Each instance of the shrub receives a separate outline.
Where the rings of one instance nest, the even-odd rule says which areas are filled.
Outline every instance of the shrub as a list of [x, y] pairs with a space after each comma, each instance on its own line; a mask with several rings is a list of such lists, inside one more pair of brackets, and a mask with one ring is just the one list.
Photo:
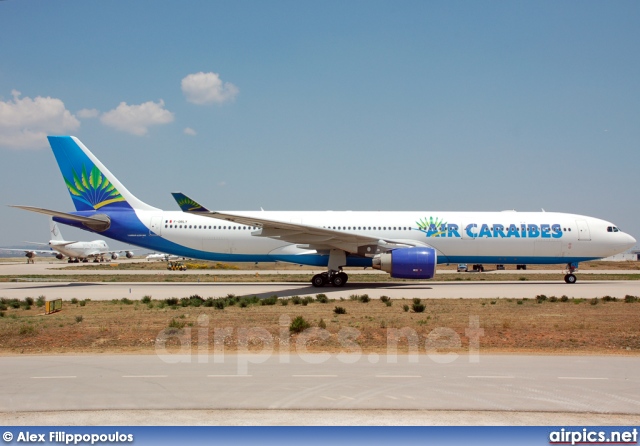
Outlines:
[[172, 328], [180, 330], [180, 329], [184, 328], [185, 324], [185, 322], [173, 318], [169, 324], [169, 328]]
[[356, 301], [358, 301], [360, 297], [360, 296], [356, 294], [353, 294], [349, 296], [349, 300]]
[[[303, 299], [303, 305], [306, 305], [310, 303], [314, 302], [314, 298], [310, 296], [305, 296]], [[304, 303], [305, 302], [307, 303]]]
[[624, 299], [625, 303], [633, 303], [638, 301], [638, 297], [630, 295], [626, 295]]
[[316, 297], [316, 301], [320, 303], [328, 303], [329, 299], [328, 298], [325, 294], [317, 294]]
[[523, 301], [522, 300], [518, 300], [516, 303], [518, 304], [516, 305], [522, 305], [523, 303]]
[[179, 301], [179, 299], [175, 297], [171, 297], [173, 298], [169, 298], [165, 299], [166, 304], [169, 306], [174, 306], [178, 305]]
[[202, 305], [205, 307], [213, 307], [214, 305], [214, 300], [211, 296], [204, 301]]
[[148, 310], [149, 309], [152, 309], [154, 306], [153, 302], [149, 302], [147, 305]]
[[289, 302], [289, 299], [282, 299], [281, 298], [280, 303], [282, 306], [287, 306]]
[[26, 297], [25, 300], [26, 305], [30, 306], [34, 305], [35, 301], [32, 297]]
[[0, 305], [0, 311], [6, 311], [8, 308], [6, 304], [2, 303]]
[[238, 303], [240, 304], [238, 304], [240, 308], [246, 308], [248, 306], [248, 302], [244, 299], [243, 299]]
[[388, 302], [390, 301], [390, 297], [389, 297], [385, 295], [384, 295], [380, 297], [380, 300], [384, 303]]
[[417, 313], [421, 313], [425, 311], [425, 305], [420, 303], [413, 303], [412, 307], [413, 311]]
[[388, 307], [392, 306], [392, 302], [391, 300], [387, 300], [386, 302], [385, 300], [385, 305]]
[[360, 296], [359, 300], [363, 303], [367, 303], [371, 300], [370, 299], [368, 295], [369, 294], [364, 294]]
[[542, 294], [536, 296], [536, 300], [540, 303], [547, 300], [547, 296]]
[[596, 297], [592, 299], [591, 298], [590, 303], [592, 305], [597, 305], [598, 303], [598, 298]]
[[225, 307], [225, 300], [223, 299], [215, 299], [217, 300], [212, 300], [213, 307], [217, 308], [215, 309], [223, 310]]
[[294, 305], [298, 305], [302, 303], [302, 301], [301, 297], [296, 295], [291, 298], [291, 300]]
[[603, 297], [602, 298], [603, 302], [609, 302], [614, 301], [614, 303], [617, 299], [614, 297], [607, 295]]
[[336, 306], [333, 311], [334, 311], [335, 314], [346, 314], [347, 312], [345, 308], [343, 307]]
[[145, 295], [141, 300], [142, 303], [147, 303], [151, 302], [151, 296], [147, 295]]
[[83, 316], [81, 315], [79, 315], [75, 317], [76, 324], [77, 323], [79, 323], [83, 321]]
[[291, 323], [289, 328], [290, 332], [297, 333], [299, 333], [310, 327], [310, 324], [301, 316], [297, 316]]
[[550, 298], [549, 296], [549, 302], [557, 302], [558, 300], [559, 299], [555, 296], [551, 296]]
[[82, 307], [86, 306], [86, 302], [87, 301], [83, 300], [79, 302], [79, 305]]
[[569, 300], [568, 296], [564, 295], [562, 297], [561, 295], [560, 301], [563, 302], [567, 302]]
[[135, 302], [134, 301], [125, 297], [126, 298], [122, 298], [120, 302], [123, 304], [130, 305], [131, 305]]
[[19, 329], [19, 334], [22, 335], [31, 335], [35, 334], [36, 330], [33, 326], [29, 325], [21, 325]]
[[72, 298], [71, 300], [71, 304], [78, 304], [78, 299], [76, 298]]
[[415, 304], [419, 304], [421, 303], [421, 299], [419, 298], [413, 298], [413, 303]]
[[403, 310], [404, 312], [408, 312], [409, 310], [409, 305], [405, 304], [404, 306], [403, 304]]
[[318, 327], [322, 329], [326, 329], [326, 324], [322, 318], [321, 318], [318, 324]]
[[260, 303], [262, 305], [274, 305], [276, 304], [278, 300], [278, 296], [277, 295], [273, 295], [273, 296], [261, 300]]

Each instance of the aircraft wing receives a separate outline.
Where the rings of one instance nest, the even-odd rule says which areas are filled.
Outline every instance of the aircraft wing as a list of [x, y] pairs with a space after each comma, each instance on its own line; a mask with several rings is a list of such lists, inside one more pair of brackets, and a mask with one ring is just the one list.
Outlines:
[[42, 254], [48, 254], [53, 255], [57, 254], [57, 252], [52, 250], [42, 250], [22, 249], [18, 249], [0, 248], [1, 251], [14, 252], [21, 252], [27, 254], [31, 253]]
[[218, 212], [209, 210], [192, 199], [181, 193], [172, 193], [174, 197], [184, 212], [233, 222], [260, 228], [251, 235], [273, 238], [297, 244], [302, 248], [319, 250], [338, 249], [367, 256], [372, 256], [378, 253], [402, 247], [423, 246], [429, 246], [414, 240], [392, 239], [385, 239], [347, 232], [290, 222], [279, 221], [252, 216]]

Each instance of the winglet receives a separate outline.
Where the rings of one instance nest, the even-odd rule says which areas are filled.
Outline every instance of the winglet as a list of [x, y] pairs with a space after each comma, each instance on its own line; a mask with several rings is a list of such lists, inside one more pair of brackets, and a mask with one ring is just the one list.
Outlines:
[[173, 192], [172, 195], [183, 212], [196, 213], [208, 213], [212, 211], [210, 211], [192, 199], [180, 192]]

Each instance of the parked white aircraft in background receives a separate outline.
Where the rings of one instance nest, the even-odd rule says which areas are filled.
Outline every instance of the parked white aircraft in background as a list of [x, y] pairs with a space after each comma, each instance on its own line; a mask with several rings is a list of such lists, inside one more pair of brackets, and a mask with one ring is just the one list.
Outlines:
[[114, 251], [109, 249], [107, 243], [103, 240], [95, 240], [90, 242], [72, 241], [67, 241], [63, 238], [56, 222], [51, 217], [50, 222], [50, 232], [51, 238], [48, 244], [33, 242], [26, 242], [32, 244], [49, 246], [51, 250], [38, 250], [2, 249], [8, 251], [20, 251], [24, 252], [26, 257], [31, 260], [38, 254], [53, 254], [58, 253], [54, 256], [58, 259], [68, 258], [69, 263], [87, 262], [92, 258], [94, 262], [103, 262], [109, 257], [113, 260], [117, 259], [122, 252], [128, 258], [134, 257], [132, 251], [120, 250]]
[[343, 266], [373, 267], [388, 272], [393, 277], [424, 280], [434, 277], [437, 263], [468, 264], [567, 264], [565, 279], [568, 284], [576, 281], [575, 270], [579, 262], [602, 258], [623, 252], [635, 245], [636, 240], [608, 221], [586, 216], [551, 212], [433, 212], [220, 212], [210, 211], [182, 193], [173, 194], [183, 212], [164, 211], [144, 203], [128, 191], [106, 167], [76, 138], [71, 136], [49, 136], [49, 141], [75, 207], [76, 212], [64, 212], [27, 206], [16, 207], [53, 216], [55, 221], [104, 235], [123, 242], [179, 256], [208, 260], [234, 262], [285, 262], [327, 267], [327, 271], [311, 278], [313, 286], [343, 286], [349, 277], [342, 270]]

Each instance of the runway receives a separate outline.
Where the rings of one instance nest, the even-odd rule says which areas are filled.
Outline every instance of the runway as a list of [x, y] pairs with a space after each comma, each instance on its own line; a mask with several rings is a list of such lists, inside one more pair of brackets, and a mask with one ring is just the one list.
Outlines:
[[636, 372], [640, 366], [640, 357], [479, 355], [476, 363], [473, 356], [461, 355], [453, 358], [442, 355], [389, 356], [373, 354], [328, 354], [300, 355], [293, 350], [290, 355], [229, 354], [220, 356], [130, 355], [1, 357], [3, 378], [0, 382], [0, 412], [38, 411], [211, 409], [282, 410], [338, 409], [345, 410], [413, 410], [518, 411], [620, 414], [640, 415], [640, 377]]
[[324, 293], [331, 299], [347, 298], [353, 294], [367, 294], [372, 298], [376, 299], [383, 295], [396, 299], [417, 297], [426, 299], [445, 298], [533, 298], [541, 294], [560, 297], [565, 294], [569, 297], [584, 298], [602, 297], [607, 295], [619, 298], [629, 295], [640, 296], [640, 281], [585, 281], [570, 285], [563, 282], [529, 281], [505, 282], [439, 282], [435, 281], [399, 283], [395, 282], [383, 283], [349, 283], [343, 288], [326, 287], [317, 288], [305, 283], [274, 283], [266, 282], [244, 283], [150, 282], [50, 282], [0, 282], [0, 297], [21, 299], [43, 295], [49, 300], [60, 298], [64, 300], [78, 299], [107, 300], [126, 298], [139, 299], [148, 295], [155, 299], [165, 299], [171, 297], [186, 297], [197, 294], [204, 298], [213, 297], [224, 297], [228, 295], [269, 297], [275, 294], [281, 298], [310, 295], [314, 296], [319, 293]]

